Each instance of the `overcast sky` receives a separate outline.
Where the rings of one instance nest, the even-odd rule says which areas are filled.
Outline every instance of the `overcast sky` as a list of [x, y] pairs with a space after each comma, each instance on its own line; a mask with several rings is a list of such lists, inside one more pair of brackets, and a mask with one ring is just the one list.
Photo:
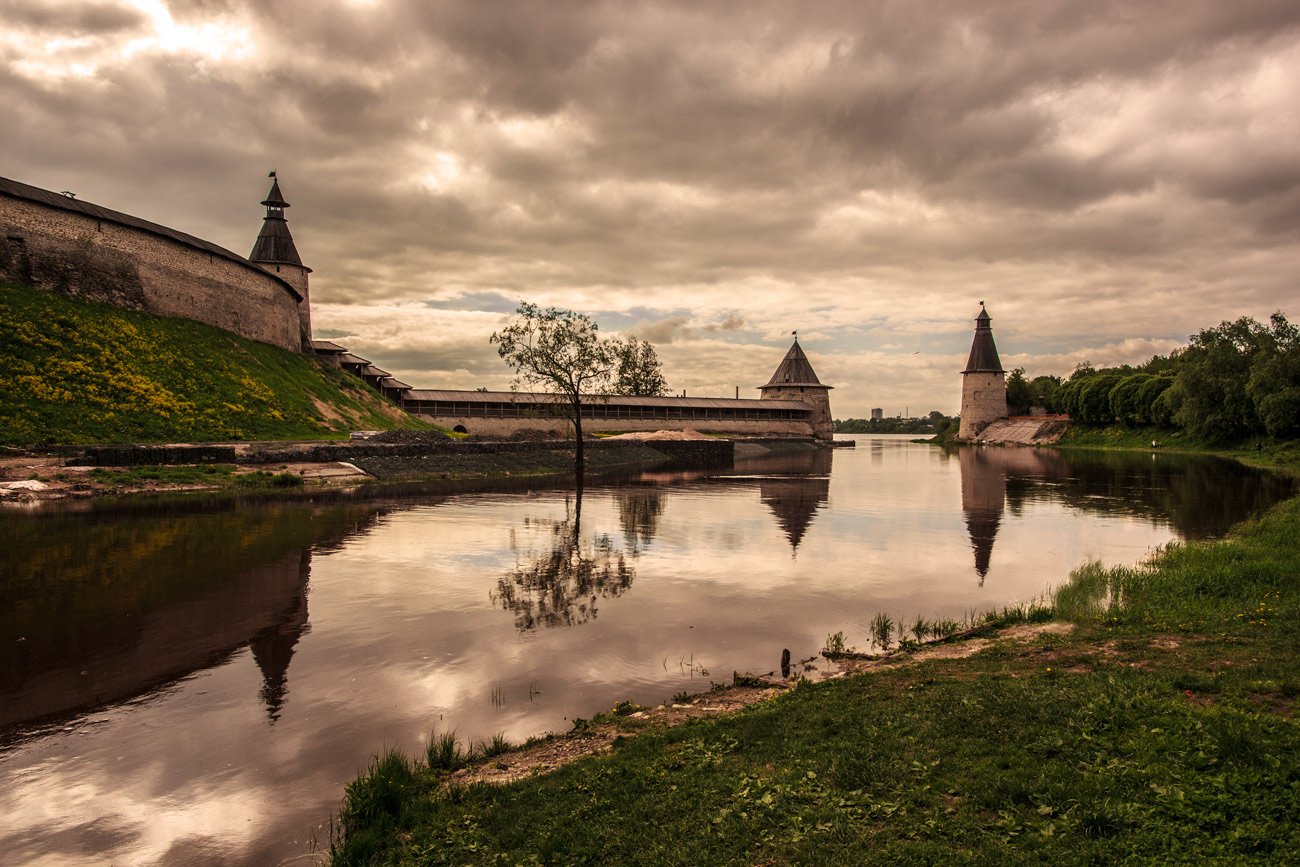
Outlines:
[[840, 417], [958, 410], [960, 378], [980, 300], [987, 301], [1004, 367], [1067, 375], [1078, 362], [1137, 363], [1224, 319], [1282, 311], [1300, 319], [1300, 2], [1173, 0], [1169, 2], [697, 2], [485, 2], [481, 0], [279, 0], [268, 2], [121, 0], [0, 0], [0, 175], [160, 222], [247, 255], [259, 228], [269, 169], [278, 170], [299, 250], [312, 273], [315, 336], [335, 339], [415, 386], [508, 388], [510, 374], [486, 340], [521, 299], [590, 313], [607, 333], [633, 332], [657, 344], [671, 388], [691, 394], [756, 396], [797, 332]]

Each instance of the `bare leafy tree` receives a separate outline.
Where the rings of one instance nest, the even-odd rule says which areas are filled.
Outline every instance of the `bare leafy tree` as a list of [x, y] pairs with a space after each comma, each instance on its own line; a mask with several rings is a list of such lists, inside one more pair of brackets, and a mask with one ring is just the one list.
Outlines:
[[576, 439], [575, 464], [580, 483], [585, 459], [582, 426], [582, 408], [585, 397], [609, 393], [613, 373], [618, 363], [617, 342], [600, 339], [597, 324], [588, 316], [560, 308], [542, 308], [522, 301], [511, 324], [491, 335], [490, 341], [498, 346], [498, 354], [516, 373], [515, 387], [522, 385], [531, 391], [540, 388], [555, 396], [554, 410], [573, 424]]
[[661, 365], [653, 345], [630, 336], [626, 341], [617, 344], [618, 363], [614, 393], [622, 395], [643, 396], [663, 396], [667, 394], [667, 385], [661, 370]]

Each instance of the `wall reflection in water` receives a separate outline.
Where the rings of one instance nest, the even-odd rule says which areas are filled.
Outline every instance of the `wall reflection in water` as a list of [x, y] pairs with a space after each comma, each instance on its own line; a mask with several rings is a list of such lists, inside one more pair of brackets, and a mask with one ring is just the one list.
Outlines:
[[954, 447], [960, 468], [962, 508], [981, 586], [992, 564], [994, 544], [1005, 510], [1019, 516], [1031, 501], [1057, 501], [1078, 512], [1143, 517], [1158, 525], [1172, 527], [1184, 540], [1219, 537], [1244, 516], [1256, 514], [1292, 494], [1294, 483], [1283, 476], [1225, 460], [1167, 453], [1076, 451], [1032, 448]]
[[0, 730], [39, 719], [56, 718], [137, 696], [221, 662], [248, 646], [262, 674], [260, 696], [270, 722], [277, 720], [288, 696], [288, 671], [298, 639], [309, 629], [307, 597], [313, 544], [329, 545], [369, 529], [381, 510], [348, 506], [320, 509], [286, 506], [200, 514], [95, 517], [74, 515], [0, 522], [0, 549], [25, 552], [0, 592]]

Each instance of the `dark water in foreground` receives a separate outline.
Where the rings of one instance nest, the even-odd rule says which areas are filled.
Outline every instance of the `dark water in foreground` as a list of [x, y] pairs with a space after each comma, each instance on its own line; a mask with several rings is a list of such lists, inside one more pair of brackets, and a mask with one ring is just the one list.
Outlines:
[[566, 489], [112, 511], [38, 516], [0, 512], [0, 859], [8, 863], [250, 864], [304, 862], [346, 785], [374, 752], [395, 745], [417, 750], [434, 726], [476, 741], [501, 731], [513, 740], [557, 729], [624, 699], [651, 704], [741, 671], [770, 672], [786, 647], [797, 659], [814, 655], [831, 631], [862, 647], [874, 613], [955, 617], [1040, 596], [1083, 561], [1132, 562], [1172, 538], [1209, 538], [1291, 493], [1291, 483], [1223, 461], [1175, 456], [992, 448], [949, 452], [897, 438], [858, 438], [858, 449], [743, 461], [730, 471], [647, 473], [620, 483], [588, 487], [580, 502]]

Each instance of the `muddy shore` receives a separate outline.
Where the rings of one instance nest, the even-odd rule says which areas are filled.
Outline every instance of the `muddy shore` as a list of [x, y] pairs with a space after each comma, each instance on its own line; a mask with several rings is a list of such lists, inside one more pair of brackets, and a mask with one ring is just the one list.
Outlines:
[[[274, 491], [279, 495], [363, 486], [571, 476], [575, 453], [573, 441], [524, 439], [506, 441], [454, 440], [417, 431], [392, 431], [360, 441], [326, 442], [94, 446], [78, 449], [0, 451], [0, 505], [32, 507], [46, 502], [236, 491]], [[588, 441], [585, 450], [587, 472], [601, 473], [623, 467], [650, 467], [672, 462], [696, 465], [729, 465], [735, 455], [763, 453], [771, 449], [816, 448], [805, 442], [732, 441], [715, 439], [643, 440], [620, 438]], [[203, 473], [173, 472], [180, 467], [203, 467]]]

